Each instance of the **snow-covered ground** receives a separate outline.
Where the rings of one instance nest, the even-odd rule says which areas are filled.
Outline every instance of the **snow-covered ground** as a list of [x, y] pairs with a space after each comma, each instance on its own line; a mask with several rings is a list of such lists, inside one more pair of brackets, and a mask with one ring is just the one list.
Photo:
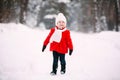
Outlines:
[[74, 32], [71, 32], [74, 47], [74, 51], [72, 55], [73, 56], [66, 55], [67, 67], [67, 71], [65, 75], [61, 75], [59, 71], [60, 71], [60, 65], [56, 76], [51, 76], [49, 73], [51, 72], [52, 64], [52, 52], [49, 51], [49, 44], [47, 47], [44, 53], [41, 52], [42, 45], [45, 38], [49, 32], [49, 30], [45, 30], [31, 29], [21, 24], [18, 24], [10, 23], [8, 24], [0, 24], [0, 80], [120, 80], [120, 32], [110, 32], [108, 31], [95, 34], [86, 34]]

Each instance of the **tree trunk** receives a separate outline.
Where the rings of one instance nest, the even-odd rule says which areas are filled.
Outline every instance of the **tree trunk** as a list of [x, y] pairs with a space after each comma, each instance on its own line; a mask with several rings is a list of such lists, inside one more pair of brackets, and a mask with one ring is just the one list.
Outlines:
[[116, 26], [115, 30], [118, 31], [119, 31], [118, 24], [119, 16], [118, 9], [117, 0], [114, 1], [115, 7], [115, 14], [116, 22]]
[[9, 22], [11, 17], [12, 12], [11, 14], [12, 10], [12, 7], [14, 4], [13, 0], [9, 1], [11, 0], [5, 1], [7, 0], [0, 0], [0, 22]]
[[20, 3], [20, 23], [23, 23], [21, 24], [25, 23], [25, 14], [26, 16], [28, 2], [30, 0], [21, 0]]

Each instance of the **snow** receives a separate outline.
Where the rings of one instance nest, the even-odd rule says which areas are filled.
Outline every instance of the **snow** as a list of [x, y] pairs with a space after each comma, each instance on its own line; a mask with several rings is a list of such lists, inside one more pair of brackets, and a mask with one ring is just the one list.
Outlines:
[[47, 15], [43, 18], [46, 19], [53, 19], [57, 16], [54, 14], [52, 15]]
[[49, 30], [41, 30], [28, 28], [27, 26], [20, 24], [10, 23], [8, 24], [0, 24], [0, 80], [51, 80], [120, 80], [120, 32], [116, 32], [106, 31], [100, 33], [92, 34], [87, 34], [75, 32], [71, 31], [71, 36], [73, 41], [74, 47], [74, 51], [72, 55], [73, 56], [66, 55], [67, 67], [67, 71], [65, 75], [61, 75], [59, 71], [60, 71], [60, 66], [59, 64], [57, 75], [52, 77], [49, 73], [51, 72], [52, 64], [52, 52], [49, 51], [49, 44], [47, 47], [44, 53], [41, 50], [43, 43], [44, 40], [49, 32]]
[[58, 2], [69, 3], [71, 1], [69, 0], [58, 0]]

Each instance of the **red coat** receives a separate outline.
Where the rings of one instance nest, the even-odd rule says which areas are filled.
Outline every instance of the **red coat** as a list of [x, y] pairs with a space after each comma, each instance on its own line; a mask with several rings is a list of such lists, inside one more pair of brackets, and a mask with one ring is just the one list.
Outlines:
[[[50, 51], [56, 51], [62, 54], [66, 54], [68, 52], [68, 48], [69, 49], [73, 50], [73, 46], [70, 34], [70, 31], [68, 30], [66, 30], [62, 32], [62, 37], [60, 42], [56, 42], [54, 41], [50, 43]], [[55, 30], [55, 28], [52, 28], [49, 33], [47, 37], [44, 42], [44, 45], [47, 46], [47, 45], [50, 41], [50, 39]]]

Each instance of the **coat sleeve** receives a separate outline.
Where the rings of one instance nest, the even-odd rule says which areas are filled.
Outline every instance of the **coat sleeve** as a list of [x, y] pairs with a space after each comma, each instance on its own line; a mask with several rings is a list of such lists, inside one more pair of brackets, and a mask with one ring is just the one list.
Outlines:
[[47, 46], [47, 45], [49, 42], [51, 37], [55, 30], [56, 29], [52, 28], [49, 33], [45, 40], [44, 39], [44, 44], [43, 45]]
[[68, 48], [71, 50], [73, 50], [73, 45], [72, 40], [70, 35], [70, 31], [68, 29], [67, 34], [67, 40]]

